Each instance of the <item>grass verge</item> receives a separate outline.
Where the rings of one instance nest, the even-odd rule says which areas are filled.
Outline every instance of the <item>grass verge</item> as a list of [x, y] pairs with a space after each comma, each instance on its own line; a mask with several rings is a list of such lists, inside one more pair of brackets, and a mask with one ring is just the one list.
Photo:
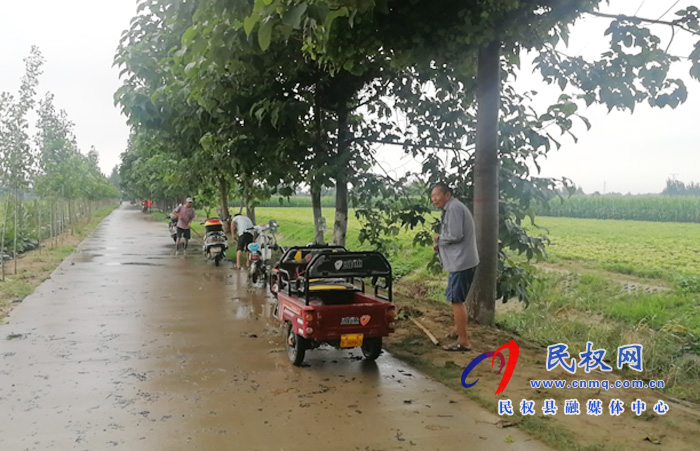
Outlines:
[[[54, 241], [45, 241], [39, 249], [28, 252], [19, 258], [17, 264], [17, 273], [13, 275], [14, 263], [10, 261], [6, 262], [6, 278], [4, 282], [0, 282], [0, 322], [9, 312], [13, 304], [21, 302], [23, 298], [32, 293], [36, 287], [46, 280], [55, 269], [67, 256], [71, 254], [77, 245], [96, 228], [99, 223], [119, 204], [114, 204], [96, 211], [92, 219], [87, 223], [79, 225], [73, 229], [73, 233], [68, 231]], [[59, 243], [52, 246], [52, 242]]]

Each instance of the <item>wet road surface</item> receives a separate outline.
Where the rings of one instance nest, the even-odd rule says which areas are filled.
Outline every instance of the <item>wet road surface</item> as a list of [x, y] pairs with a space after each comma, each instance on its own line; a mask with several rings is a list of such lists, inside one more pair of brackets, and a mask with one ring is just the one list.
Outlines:
[[217, 267], [203, 259], [196, 238], [186, 255], [176, 255], [165, 224], [153, 220], [126, 204], [115, 210], [47, 280], [15, 309], [0, 330], [0, 450], [91, 450], [112, 449], [137, 450], [366, 450], [546, 449], [542, 444], [513, 428], [501, 429], [494, 425], [500, 418], [440, 384], [431, 381], [385, 352], [375, 363], [361, 361], [359, 350], [341, 352], [328, 347], [308, 352], [303, 369], [292, 366], [287, 359], [280, 330], [270, 315], [275, 301], [262, 289], [249, 288], [245, 273], [236, 271], [228, 261]]

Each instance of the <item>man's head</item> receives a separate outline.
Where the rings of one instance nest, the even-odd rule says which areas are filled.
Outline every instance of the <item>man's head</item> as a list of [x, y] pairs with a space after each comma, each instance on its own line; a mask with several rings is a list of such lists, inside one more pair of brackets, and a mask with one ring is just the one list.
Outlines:
[[185, 202], [186, 206], [191, 207], [193, 202], [193, 199], [189, 197], [187, 198], [186, 198]]
[[233, 215], [233, 218], [240, 216], [241, 216], [241, 213], [237, 213]]
[[452, 196], [451, 189], [443, 182], [438, 182], [434, 187], [431, 193], [431, 200], [435, 207], [439, 209], [442, 209]]

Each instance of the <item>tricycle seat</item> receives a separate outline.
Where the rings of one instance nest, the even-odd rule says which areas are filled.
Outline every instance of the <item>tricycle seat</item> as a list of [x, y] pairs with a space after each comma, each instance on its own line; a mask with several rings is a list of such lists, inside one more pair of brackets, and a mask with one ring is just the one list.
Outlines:
[[329, 291], [359, 291], [360, 289], [356, 286], [343, 280], [339, 281], [337, 280], [333, 280], [315, 279], [310, 281], [309, 290], [310, 292]]

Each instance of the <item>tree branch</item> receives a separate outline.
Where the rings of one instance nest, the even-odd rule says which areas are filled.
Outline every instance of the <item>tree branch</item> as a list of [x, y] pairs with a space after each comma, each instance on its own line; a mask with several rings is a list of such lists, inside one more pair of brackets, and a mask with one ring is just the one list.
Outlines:
[[635, 22], [642, 22], [656, 24], [667, 25], [673, 27], [678, 27], [694, 35], [700, 35], [700, 32], [688, 28], [683, 26], [684, 18], [682, 17], [673, 21], [668, 21], [657, 19], [651, 19], [634, 16], [630, 16], [622, 14], [611, 14], [593, 11], [588, 12], [588, 14], [598, 17], [607, 18], [617, 20], [625, 20]]
[[394, 145], [404, 147], [404, 146], [413, 147], [424, 147], [434, 149], [449, 150], [458, 152], [463, 151], [469, 150], [469, 147], [473, 147], [473, 145], [466, 147], [468, 148], [461, 148], [442, 146], [432, 145], [428, 145], [417, 143], [401, 142], [397, 142], [386, 140], [377, 140], [361, 137], [356, 137], [351, 140], [351, 142], [364, 141], [368, 143], [375, 144]]

